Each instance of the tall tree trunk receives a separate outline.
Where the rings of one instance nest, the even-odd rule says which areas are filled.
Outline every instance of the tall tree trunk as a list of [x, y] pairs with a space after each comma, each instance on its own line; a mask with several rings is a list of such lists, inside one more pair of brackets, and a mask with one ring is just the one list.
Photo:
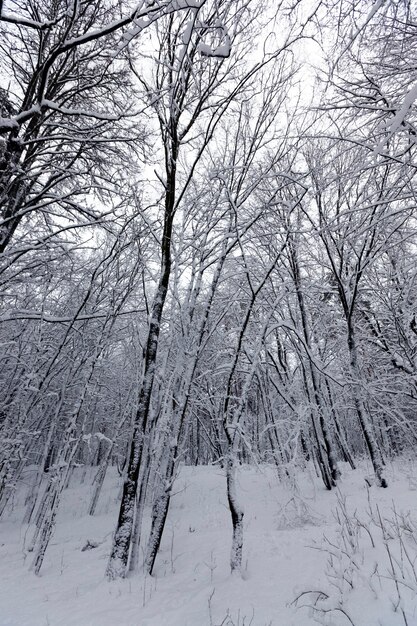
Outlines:
[[226, 470], [227, 496], [232, 522], [232, 543], [230, 560], [230, 564], [232, 573], [237, 572], [241, 573], [242, 565], [243, 537], [243, 523], [244, 511], [238, 500], [236, 486], [236, 458], [231, 448], [227, 454], [225, 466]]
[[299, 306], [303, 336], [307, 355], [308, 369], [311, 381], [314, 399], [319, 419], [317, 424], [313, 416], [313, 426], [318, 439], [318, 444], [320, 460], [327, 475], [330, 470], [330, 480], [324, 475], [325, 486], [329, 489], [336, 485], [336, 481], [340, 476], [340, 472], [338, 468], [330, 432], [326, 421], [324, 408], [319, 386], [318, 378], [315, 364], [313, 363], [311, 354], [312, 346], [308, 324], [307, 314], [304, 299], [301, 282], [301, 275], [298, 260], [296, 247], [292, 234], [289, 238], [290, 261], [292, 268], [297, 300]]
[[147, 493], [149, 485], [149, 480], [151, 469], [151, 464], [148, 454], [144, 463], [143, 472], [140, 482], [139, 493], [137, 498], [136, 511], [131, 546], [131, 551], [128, 566], [128, 574], [131, 575], [135, 573], [138, 568], [140, 551], [142, 534], [142, 526], [144, 511], [145, 510]]
[[154, 381], [161, 323], [164, 306], [168, 290], [171, 268], [171, 241], [174, 215], [176, 172], [176, 165], [178, 154], [178, 143], [175, 129], [173, 127], [171, 141], [171, 156], [167, 168], [167, 177], [165, 199], [164, 228], [161, 244], [161, 263], [160, 278], [152, 306], [146, 346], [144, 369], [130, 449], [127, 472], [123, 487], [122, 498], [116, 530], [114, 535], [112, 548], [107, 568], [107, 575], [110, 580], [126, 576], [134, 524], [136, 501], [139, 475], [144, 443], [144, 437], [147, 427]]
[[348, 462], [352, 470], [356, 470], [356, 465], [353, 456], [351, 452], [344, 433], [341, 428], [339, 421], [338, 415], [334, 409], [333, 400], [333, 396], [331, 388], [328, 380], [325, 376], [325, 384], [328, 396], [330, 409], [333, 419], [335, 426], [336, 437], [342, 454], [345, 461]]
[[319, 469], [319, 473], [327, 490], [331, 490], [334, 485], [330, 464], [329, 465], [328, 451], [323, 434], [321, 422], [317, 415], [318, 411], [317, 412], [318, 407], [312, 402], [310, 389], [304, 364], [301, 362], [301, 368], [306, 396], [310, 406], [309, 410], [312, 429], [314, 435], [316, 456]]
[[[165, 470], [161, 493], [156, 498], [153, 509], [151, 533], [149, 538], [145, 565], [147, 573], [152, 574], [156, 558], [161, 542], [170, 503], [172, 486], [175, 478], [175, 469], [179, 443], [182, 435], [194, 374], [196, 370], [211, 309], [228, 251], [229, 236], [227, 233], [223, 241], [219, 259], [211, 283], [209, 296], [202, 314], [193, 343], [193, 353], [185, 365], [185, 373], [180, 366], [178, 380], [174, 382], [175, 390], [172, 405], [171, 425], [172, 431], [169, 438], [168, 457]], [[190, 331], [194, 318], [197, 296], [200, 289], [204, 270], [200, 270], [188, 314], [188, 327]]]
[[157, 496], [154, 503], [152, 513], [152, 521], [151, 530], [148, 542], [145, 560], [145, 569], [148, 574], [152, 575], [156, 557], [158, 553], [168, 513], [171, 496], [171, 491], [174, 479], [175, 457], [171, 449], [168, 451], [169, 457], [165, 472], [165, 476], [162, 481], [161, 490]]
[[347, 321], [349, 360], [350, 370], [352, 381], [353, 400], [358, 418], [370, 456], [378, 485], [384, 488], [388, 486], [387, 480], [384, 475], [384, 465], [380, 449], [377, 441], [362, 398], [359, 387], [359, 383], [361, 374], [359, 367], [356, 340], [355, 333], [351, 317], [349, 317]]

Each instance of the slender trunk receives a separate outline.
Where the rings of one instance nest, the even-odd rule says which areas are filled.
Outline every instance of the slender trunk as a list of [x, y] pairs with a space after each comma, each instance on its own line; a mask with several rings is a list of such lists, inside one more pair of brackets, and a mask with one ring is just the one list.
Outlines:
[[54, 530], [56, 517], [60, 501], [60, 497], [68, 478], [81, 437], [75, 439], [76, 429], [76, 415], [71, 419], [65, 435], [64, 445], [55, 467], [51, 472], [47, 488], [40, 506], [40, 511], [37, 517], [37, 526], [29, 549], [33, 550], [37, 544], [35, 556], [31, 568], [37, 575], [40, 571], [48, 545]]
[[148, 541], [147, 552], [145, 560], [145, 569], [148, 574], [152, 575], [155, 562], [160, 546], [169, 508], [171, 496], [171, 492], [174, 476], [175, 460], [173, 452], [170, 449], [168, 463], [165, 474], [165, 479], [162, 484], [161, 493], [156, 497], [152, 513], [152, 523], [150, 536]]
[[[265, 417], [265, 427], [271, 448], [272, 457], [277, 468], [279, 478], [282, 478], [283, 468], [285, 468], [284, 472], [284, 476], [289, 476], [287, 465], [289, 459], [281, 440], [278, 427], [275, 421], [270, 399], [268, 392], [268, 380], [264, 383], [262, 379], [258, 377], [261, 389], [260, 390], [260, 397], [264, 415]], [[279, 460], [277, 457], [278, 454]]]
[[331, 490], [334, 485], [331, 469], [329, 463], [328, 453], [321, 426], [321, 422], [317, 419], [317, 415], [312, 405], [310, 389], [308, 383], [306, 372], [303, 364], [301, 364], [301, 368], [306, 396], [310, 405], [310, 419], [316, 446], [316, 457], [319, 469], [319, 473], [321, 476], [326, 489]]
[[[23, 451], [22, 457], [17, 463], [13, 469], [13, 471], [9, 471], [9, 474], [5, 474], [4, 490], [1, 498], [0, 499], [0, 518], [4, 513], [8, 503], [12, 495], [16, 493], [19, 480], [26, 465], [26, 457]], [[10, 464], [9, 470], [12, 469]]]
[[315, 404], [317, 408], [319, 421], [318, 425], [313, 417], [313, 423], [315, 431], [318, 437], [319, 454], [321, 463], [329, 468], [325, 467], [326, 475], [330, 470], [330, 481], [326, 476], [325, 483], [328, 489], [336, 485], [336, 481], [340, 478], [340, 472], [338, 468], [331, 439], [331, 435], [325, 418], [324, 409], [319, 387], [319, 383], [315, 364], [312, 362], [311, 353], [312, 344], [311, 343], [306, 310], [304, 300], [304, 296], [301, 285], [301, 278], [296, 249], [293, 240], [291, 236], [289, 246], [291, 263], [293, 271], [293, 276], [300, 313], [303, 335], [308, 359], [307, 357], [309, 371]]
[[336, 437], [342, 454], [345, 461], [348, 462], [352, 470], [356, 470], [356, 465], [345, 436], [340, 426], [338, 417], [336, 412], [333, 407], [333, 401], [332, 392], [327, 378], [325, 378], [325, 383], [329, 400], [331, 412], [335, 426]]
[[370, 422], [358, 387], [361, 374], [359, 367], [355, 333], [352, 320], [348, 317], [348, 338], [349, 362], [351, 375], [353, 383], [352, 387], [353, 395], [353, 399], [357, 415], [371, 460], [378, 485], [384, 488], [388, 486], [384, 473], [383, 461], [380, 449]]
[[171, 270], [171, 240], [174, 214], [176, 165], [178, 145], [175, 134], [172, 138], [174, 148], [168, 170], [165, 200], [165, 207], [164, 230], [161, 245], [161, 268], [160, 277], [151, 312], [146, 348], [143, 378], [139, 396], [138, 406], [130, 448], [127, 474], [123, 487], [122, 498], [116, 530], [114, 535], [112, 548], [106, 572], [109, 579], [126, 576], [134, 524], [138, 482], [143, 450], [144, 438], [147, 427], [156, 368], [156, 364], [162, 315], [167, 294]]
[[65, 396], [65, 388], [68, 380], [65, 377], [62, 387], [59, 401], [56, 407], [55, 412], [50, 424], [42, 455], [36, 471], [34, 481], [30, 489], [26, 504], [26, 510], [23, 522], [29, 524], [31, 521], [37, 502], [44, 472], [44, 470], [50, 451], [53, 436], [55, 431], [59, 416], [61, 412]]
[[129, 560], [128, 571], [129, 575], [132, 575], [138, 568], [141, 543], [143, 517], [146, 504], [146, 499], [149, 483], [149, 479], [151, 466], [150, 466], [149, 457], [144, 464], [144, 472], [141, 480], [136, 508], [136, 512], [132, 542], [131, 552]]
[[241, 572], [242, 566], [243, 536], [243, 522], [244, 512], [237, 498], [236, 483], [236, 461], [235, 456], [232, 451], [229, 451], [226, 459], [226, 471], [227, 493], [228, 502], [232, 521], [232, 543], [230, 560], [230, 564], [232, 573], [237, 572]]
[[[54, 529], [55, 521], [62, 492], [68, 483], [80, 445], [83, 439], [87, 414], [85, 414], [78, 429], [78, 423], [81, 412], [97, 361], [102, 351], [107, 335], [104, 334], [105, 325], [93, 353], [88, 359], [88, 367], [82, 391], [68, 420], [57, 460], [51, 469], [47, 489], [42, 500], [37, 517], [37, 526], [31, 546], [33, 550], [37, 544], [35, 557], [31, 567], [37, 575], [42, 565], [45, 553]], [[112, 324], [110, 324], [108, 330], [110, 330]]]
[[55, 526], [55, 522], [58, 506], [59, 495], [57, 488], [52, 488], [47, 510], [48, 516], [45, 516], [44, 522], [39, 528], [39, 546], [32, 563], [31, 568], [36, 574], [39, 574], [44, 559], [45, 553]]
[[107, 569], [107, 575], [109, 579], [113, 579], [125, 576], [127, 567], [134, 522], [138, 482], [143, 450], [144, 438], [149, 414], [152, 390], [155, 374], [160, 325], [163, 307], [166, 296], [169, 277], [169, 268], [162, 275], [154, 303], [148, 336], [146, 362], [142, 386], [140, 391], [138, 407], [130, 449], [127, 472], [123, 487], [122, 498], [117, 526], [114, 536], [112, 549]]
[[[107, 471], [113, 453], [115, 442], [119, 434], [129, 415], [129, 411], [126, 407], [120, 420], [115, 429], [111, 442], [108, 442], [107, 448], [100, 460], [99, 468], [95, 476], [93, 483], [95, 485], [89, 508], [89, 515], [94, 516], [96, 508]], [[100, 441], [100, 447], [104, 442]]]
[[94, 489], [92, 497], [90, 503], [88, 513], [92, 517], [95, 513], [101, 491], [104, 482], [112, 452], [114, 447], [114, 440], [108, 447], [100, 463], [99, 468], [94, 478]]
[[[193, 377], [196, 370], [210, 312], [227, 253], [229, 236], [226, 236], [223, 242], [221, 253], [212, 279], [209, 296], [202, 317], [198, 326], [194, 346], [193, 355], [186, 365], [184, 374], [180, 368], [177, 384], [178, 389], [174, 395], [171, 420], [172, 429], [162, 491], [155, 501], [153, 509], [151, 533], [148, 542], [147, 555], [145, 561], [145, 568], [148, 573], [152, 574], [156, 557], [160, 546], [169, 508], [172, 487], [175, 477], [175, 471], [179, 442], [182, 435]], [[190, 327], [193, 320], [196, 302], [196, 296], [201, 286], [202, 272], [200, 272], [191, 303], [189, 313]], [[196, 460], [198, 462], [198, 446]]]
[[[0, 162], [0, 205], [2, 208], [0, 214], [0, 219], [2, 223], [0, 227], [0, 255], [3, 255], [13, 236], [22, 218], [19, 214], [20, 208], [25, 202], [27, 182], [22, 174], [22, 167], [25, 166], [21, 163], [19, 169], [19, 162], [23, 149], [23, 142], [18, 140], [19, 130], [13, 130], [10, 134], [5, 146], [4, 155]], [[20, 173], [16, 176], [16, 172], [20, 169]]]

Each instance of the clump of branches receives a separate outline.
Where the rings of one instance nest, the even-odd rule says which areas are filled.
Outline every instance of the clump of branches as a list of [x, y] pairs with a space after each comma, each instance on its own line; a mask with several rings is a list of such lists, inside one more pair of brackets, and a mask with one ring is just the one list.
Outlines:
[[305, 501], [303, 498], [296, 494], [294, 494], [286, 503], [281, 506], [275, 517], [275, 525], [278, 530], [281, 530], [291, 528], [301, 528], [307, 525], [320, 525], [320, 518]]
[[[359, 516], [358, 511], [351, 511], [347, 504], [347, 498], [339, 491], [337, 495], [337, 506], [334, 512], [336, 531], [332, 537], [324, 535], [321, 544], [312, 547], [327, 554], [326, 576], [327, 584], [325, 589], [307, 590], [298, 595], [292, 604], [298, 608], [308, 608], [319, 623], [328, 624], [330, 619], [332, 624], [343, 626], [347, 624], [356, 625], [362, 617], [358, 613], [360, 607], [366, 606], [371, 607], [372, 615], [367, 616], [368, 623], [378, 623], [391, 626], [411, 626], [413, 619], [412, 609], [417, 588], [417, 573], [416, 569], [417, 549], [417, 523], [409, 512], [399, 512], [394, 505], [386, 514], [381, 510], [378, 504], [373, 502], [368, 487], [368, 505], [364, 516]], [[366, 602], [358, 601], [359, 596], [365, 596]]]

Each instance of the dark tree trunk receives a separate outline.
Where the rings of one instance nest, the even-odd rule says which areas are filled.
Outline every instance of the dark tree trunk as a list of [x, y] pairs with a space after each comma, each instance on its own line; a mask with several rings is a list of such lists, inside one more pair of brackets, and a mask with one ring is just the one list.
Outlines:
[[126, 576], [127, 567], [132, 537], [140, 468], [142, 457], [144, 438], [147, 426], [154, 380], [162, 315], [168, 289], [171, 270], [171, 241], [174, 215], [176, 172], [176, 165], [178, 154], [178, 143], [175, 126], [171, 130], [171, 155], [167, 167], [167, 179], [165, 197], [165, 206], [164, 229], [161, 244], [161, 267], [159, 283], [152, 306], [146, 348], [144, 370], [142, 384], [139, 395], [138, 408], [135, 419], [133, 436], [131, 441], [127, 473], [123, 488], [122, 498], [116, 530], [114, 536], [112, 549], [107, 569], [107, 575], [109, 579]]
[[360, 375], [357, 350], [355, 334], [351, 318], [350, 316], [347, 321], [348, 331], [348, 345], [350, 361], [350, 368], [353, 385], [353, 400], [358, 418], [373, 467], [378, 485], [384, 488], [388, 486], [384, 473], [384, 466], [381, 452], [374, 433], [372, 425], [367, 415], [364, 403], [358, 388], [358, 384], [360, 379]]

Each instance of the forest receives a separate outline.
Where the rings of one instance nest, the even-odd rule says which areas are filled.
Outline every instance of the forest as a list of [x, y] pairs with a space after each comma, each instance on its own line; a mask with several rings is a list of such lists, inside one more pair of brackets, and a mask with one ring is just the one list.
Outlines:
[[0, 626], [304, 626], [317, 623], [333, 626], [417, 626], [417, 602], [417, 282], [417, 1], [407, 0], [0, 0]]

